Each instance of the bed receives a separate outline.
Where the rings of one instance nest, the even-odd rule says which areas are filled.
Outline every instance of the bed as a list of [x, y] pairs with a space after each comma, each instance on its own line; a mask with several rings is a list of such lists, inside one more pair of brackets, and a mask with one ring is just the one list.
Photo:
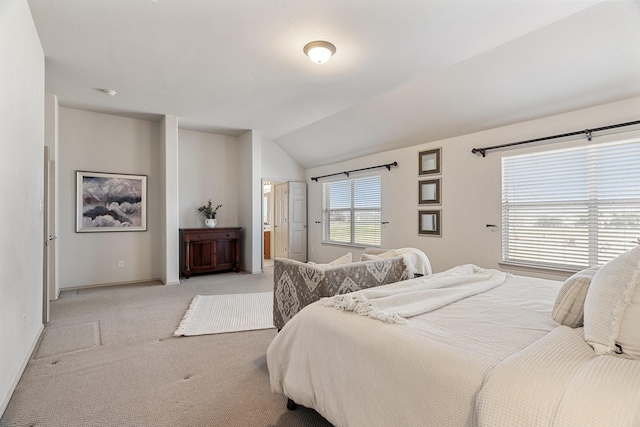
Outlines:
[[[629, 426], [640, 425], [640, 360], [614, 351], [597, 351], [585, 338], [585, 329], [593, 336], [593, 329], [561, 325], [552, 317], [561, 295], [570, 297], [575, 310], [576, 302], [574, 288], [567, 292], [562, 282], [506, 275], [502, 283], [419, 314], [403, 317], [404, 322], [389, 323], [353, 310], [336, 308], [336, 302], [322, 300], [308, 306], [290, 320], [270, 345], [267, 356], [272, 391], [286, 395], [292, 402], [314, 409], [335, 426], [538, 426]], [[620, 287], [626, 291], [625, 307], [634, 305], [633, 283], [640, 283], [640, 248], [634, 257], [636, 273]], [[578, 304], [597, 306], [605, 299], [596, 293], [594, 301], [588, 301], [588, 283]], [[424, 286], [431, 278], [420, 278], [402, 282], [402, 287]], [[398, 283], [375, 288], [380, 291], [397, 292]], [[596, 309], [584, 311], [584, 322], [592, 321]], [[614, 306], [615, 316], [620, 317], [620, 303]]]

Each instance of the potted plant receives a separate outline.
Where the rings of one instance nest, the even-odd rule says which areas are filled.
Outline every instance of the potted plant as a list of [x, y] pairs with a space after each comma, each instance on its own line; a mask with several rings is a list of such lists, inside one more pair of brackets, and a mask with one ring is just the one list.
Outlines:
[[217, 205], [214, 210], [212, 206], [212, 202], [210, 199], [207, 204], [202, 206], [198, 208], [198, 211], [204, 216], [205, 220], [205, 225], [210, 228], [214, 228], [217, 224], [216, 216], [218, 209], [223, 205]]

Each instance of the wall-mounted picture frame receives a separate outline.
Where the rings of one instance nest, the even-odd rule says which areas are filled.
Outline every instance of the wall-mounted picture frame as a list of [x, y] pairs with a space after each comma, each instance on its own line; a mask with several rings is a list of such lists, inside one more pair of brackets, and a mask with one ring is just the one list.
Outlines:
[[441, 178], [435, 179], [421, 180], [417, 183], [419, 184], [418, 193], [418, 205], [437, 205], [441, 203]]
[[441, 173], [441, 148], [436, 149], [423, 151], [419, 152], [418, 160], [419, 166], [419, 175], [437, 174]]
[[147, 176], [139, 175], [76, 171], [76, 232], [147, 231]]
[[419, 218], [418, 220], [419, 224], [418, 231], [419, 235], [441, 236], [441, 210], [419, 210]]

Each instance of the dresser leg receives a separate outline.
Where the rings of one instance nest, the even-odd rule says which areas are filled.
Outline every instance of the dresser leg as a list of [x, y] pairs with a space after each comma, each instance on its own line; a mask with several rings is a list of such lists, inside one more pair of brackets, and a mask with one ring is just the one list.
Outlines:
[[185, 278], [189, 280], [191, 272], [190, 269], [190, 261], [191, 257], [190, 250], [190, 241], [186, 241], [185, 244]]

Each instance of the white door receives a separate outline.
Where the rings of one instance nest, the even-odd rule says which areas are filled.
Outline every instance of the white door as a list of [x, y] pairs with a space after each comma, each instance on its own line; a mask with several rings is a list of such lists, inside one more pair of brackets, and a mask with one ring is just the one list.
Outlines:
[[306, 208], [307, 204], [306, 193], [306, 182], [289, 182], [289, 258], [302, 262], [307, 262], [307, 221]]
[[273, 187], [275, 192], [274, 211], [274, 226], [273, 230], [274, 234], [274, 247], [275, 257], [280, 258], [289, 258], [289, 229], [288, 222], [289, 210], [288, 183], [283, 184], [278, 184]]

